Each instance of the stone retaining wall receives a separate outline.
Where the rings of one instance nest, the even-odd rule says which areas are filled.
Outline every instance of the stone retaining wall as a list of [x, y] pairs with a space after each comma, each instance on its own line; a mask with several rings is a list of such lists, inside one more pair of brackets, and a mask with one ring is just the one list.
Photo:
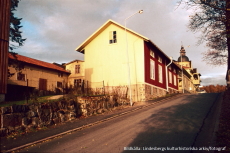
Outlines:
[[122, 105], [127, 105], [129, 104], [127, 100], [119, 98], [118, 96], [95, 96], [93, 97], [78, 97], [74, 99], [68, 100], [63, 100], [54, 102], [40, 103], [34, 103], [26, 105], [15, 105], [8, 107], [1, 107], [0, 112], [1, 117], [0, 119], [1, 127], [0, 132], [0, 136], [5, 136], [13, 132], [18, 130], [23, 131], [27, 131], [32, 128], [48, 126], [64, 122], [75, 119], [81, 116], [88, 116], [102, 113], [109, 110]]

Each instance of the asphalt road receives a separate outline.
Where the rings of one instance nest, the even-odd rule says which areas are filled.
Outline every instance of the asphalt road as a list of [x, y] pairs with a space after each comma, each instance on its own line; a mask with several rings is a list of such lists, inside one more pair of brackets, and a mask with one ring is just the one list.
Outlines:
[[[195, 94], [191, 95], [187, 95], [171, 100], [144, 108], [103, 123], [64, 136], [20, 151], [23, 152], [50, 152], [83, 153], [108, 153], [112, 152], [116, 153], [137, 152], [181, 152], [191, 152], [192, 149], [199, 149], [204, 150], [198, 152], [206, 152], [205, 149], [209, 149], [209, 151], [217, 149], [218, 148], [207, 148], [210, 147], [215, 147], [213, 134], [216, 130], [220, 105], [218, 101], [220, 94]], [[141, 149], [138, 151], [133, 151], [136, 150]]]

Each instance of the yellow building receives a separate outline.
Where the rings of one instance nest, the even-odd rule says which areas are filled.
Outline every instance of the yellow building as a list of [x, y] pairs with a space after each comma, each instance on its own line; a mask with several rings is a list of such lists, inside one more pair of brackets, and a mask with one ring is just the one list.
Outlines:
[[177, 61], [173, 61], [176, 63], [182, 67], [183, 67], [183, 76], [182, 78], [180, 74], [179, 83], [179, 88], [180, 92], [183, 92], [183, 89], [186, 92], [195, 93], [199, 88], [200, 82], [201, 82], [200, 78], [201, 74], [199, 72], [198, 74], [197, 68], [193, 68], [192, 65], [192, 63], [186, 55], [186, 52], [183, 46], [181, 46], [180, 55]]
[[[69, 74], [70, 74], [63, 66], [56, 64], [49, 63], [24, 56], [17, 54], [13, 54], [9, 53], [9, 72], [13, 74], [8, 80], [8, 91], [6, 95], [6, 100], [11, 99], [17, 95], [19, 95], [23, 96], [23, 94], [29, 90], [36, 89], [41, 91], [45, 94], [47, 92], [52, 92], [54, 93], [59, 92], [63, 92], [63, 89], [67, 87], [67, 83]], [[22, 68], [19, 72], [16, 68], [20, 67], [21, 66]]]
[[134, 101], [142, 101], [156, 97], [164, 96], [168, 92], [173, 93], [178, 92], [178, 74], [180, 70], [180, 67], [174, 63], [171, 64], [171, 70], [169, 70], [167, 66], [170, 62], [172, 60], [149, 39], [111, 20], [109, 20], [104, 24], [81, 44], [75, 50], [85, 54], [84, 56], [85, 76], [85, 80], [92, 82], [99, 82], [91, 85], [92, 88], [98, 88], [101, 86], [101, 82], [103, 82], [107, 92], [114, 92], [121, 89], [128, 89], [121, 91], [129, 96]]
[[70, 75], [68, 77], [68, 87], [81, 87], [83, 82], [85, 78], [85, 74], [84, 61], [79, 60], [76, 60], [72, 61], [68, 63], [64, 64], [65, 67], [68, 72], [70, 72]]

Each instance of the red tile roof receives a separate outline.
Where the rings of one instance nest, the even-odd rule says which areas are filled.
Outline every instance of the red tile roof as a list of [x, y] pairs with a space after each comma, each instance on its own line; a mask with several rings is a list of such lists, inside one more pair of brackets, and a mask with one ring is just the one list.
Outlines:
[[65, 70], [65, 69], [58, 66], [54, 64], [46, 62], [31, 58], [17, 54], [15, 54], [9, 53], [9, 59], [17, 59], [19, 61], [24, 62], [30, 64], [36, 65], [42, 67], [55, 70], [62, 72], [69, 73], [69, 72]]

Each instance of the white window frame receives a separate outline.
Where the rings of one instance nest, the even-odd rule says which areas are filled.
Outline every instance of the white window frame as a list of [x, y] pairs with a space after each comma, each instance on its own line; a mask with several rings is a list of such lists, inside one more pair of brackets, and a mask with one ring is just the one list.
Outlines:
[[151, 59], [150, 60], [150, 78], [153, 80], [155, 80], [155, 61]]
[[158, 70], [159, 82], [162, 83], [163, 83], [163, 76], [162, 71], [163, 73], [162, 68], [162, 66], [160, 65], [158, 65]]
[[169, 83], [173, 84], [172, 83], [172, 72], [169, 71]]
[[75, 66], [75, 74], [80, 74], [81, 70], [81, 66], [82, 65], [78, 64], [76, 65]]
[[162, 63], [162, 59], [159, 55], [158, 57], [158, 61], [161, 63]]
[[176, 87], [177, 84], [176, 75], [172, 75], [174, 76], [174, 84]]
[[117, 31], [110, 31], [109, 34], [109, 44], [112, 44], [117, 43]]

